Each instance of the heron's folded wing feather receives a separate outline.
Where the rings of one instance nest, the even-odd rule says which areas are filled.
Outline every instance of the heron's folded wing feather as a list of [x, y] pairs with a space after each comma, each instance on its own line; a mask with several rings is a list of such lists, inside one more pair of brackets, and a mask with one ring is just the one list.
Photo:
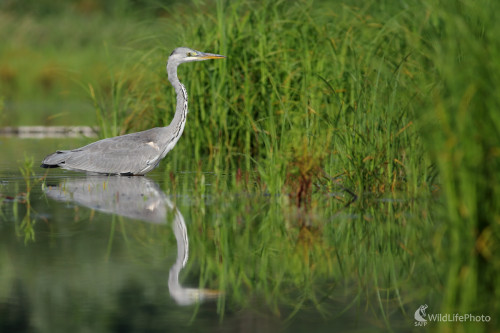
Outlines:
[[78, 149], [72, 150], [65, 162], [64, 167], [72, 169], [84, 170], [90, 172], [113, 173], [128, 173], [137, 174], [145, 168], [149, 162], [156, 159], [160, 153], [159, 147], [147, 138], [129, 135], [102, 140]]

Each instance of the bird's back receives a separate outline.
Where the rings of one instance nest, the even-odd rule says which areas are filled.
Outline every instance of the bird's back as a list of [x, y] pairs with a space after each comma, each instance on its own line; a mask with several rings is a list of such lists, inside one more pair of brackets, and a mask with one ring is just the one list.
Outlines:
[[80, 148], [72, 150], [58, 151], [46, 157], [42, 163], [42, 167], [60, 167], [65, 169], [90, 172], [94, 173], [121, 174], [142, 175], [154, 168], [164, 155], [163, 153], [166, 148], [162, 143], [161, 139], [169, 128], [154, 128], [145, 131], [119, 136], [101, 140]]

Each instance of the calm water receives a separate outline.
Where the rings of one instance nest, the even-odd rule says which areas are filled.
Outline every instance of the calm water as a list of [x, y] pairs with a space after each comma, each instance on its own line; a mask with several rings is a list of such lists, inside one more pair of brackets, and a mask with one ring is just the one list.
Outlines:
[[[225, 177], [191, 170], [168, 172], [159, 169], [144, 177], [99, 177], [51, 169], [45, 179], [40, 181], [46, 170], [38, 168], [38, 163], [47, 152], [60, 146], [62, 141], [9, 139], [1, 141], [0, 188], [1, 193], [0, 238], [0, 332], [127, 332], [131, 331], [276, 332], [347, 332], [424, 331], [428, 328], [415, 327], [414, 311], [422, 304], [439, 305], [439, 282], [446, 271], [429, 255], [430, 235], [435, 231], [427, 201], [417, 207], [402, 198], [373, 198], [344, 208], [344, 193], [321, 193], [313, 198], [314, 209], [308, 212], [299, 211], [288, 205], [286, 196], [275, 197], [221, 186]], [[29, 177], [29, 185], [19, 170], [25, 155], [35, 157], [34, 176]], [[67, 144], [76, 145], [83, 143], [76, 140]]]

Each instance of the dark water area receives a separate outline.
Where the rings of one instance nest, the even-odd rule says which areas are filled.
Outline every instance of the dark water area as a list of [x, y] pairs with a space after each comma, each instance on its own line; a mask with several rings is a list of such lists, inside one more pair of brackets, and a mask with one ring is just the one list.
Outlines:
[[[420, 305], [438, 306], [440, 297], [440, 280], [446, 271], [429, 253], [430, 244], [425, 241], [434, 229], [427, 200], [417, 207], [401, 198], [371, 198], [371, 204], [347, 207], [338, 198], [346, 193], [333, 193], [315, 198], [316, 206], [313, 212], [300, 212], [291, 207], [286, 196], [271, 196], [264, 193], [250, 193], [240, 188], [214, 186], [230, 176], [190, 170], [166, 173], [161, 168], [144, 177], [93, 176], [56, 169], [48, 171], [37, 167], [48, 147], [57, 149], [62, 142], [55, 140], [24, 140], [4, 140], [0, 168], [0, 332], [143, 332], [197, 331], [210, 332], [350, 332], [423, 331], [430, 327], [418, 327], [414, 314]], [[35, 161], [32, 174], [23, 174], [24, 156], [34, 157]]]

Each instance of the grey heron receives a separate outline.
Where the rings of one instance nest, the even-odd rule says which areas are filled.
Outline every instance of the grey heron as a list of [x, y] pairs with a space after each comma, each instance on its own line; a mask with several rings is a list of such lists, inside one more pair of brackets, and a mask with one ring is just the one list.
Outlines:
[[186, 89], [177, 76], [177, 69], [180, 64], [188, 62], [225, 58], [225, 56], [197, 51], [186, 47], [179, 47], [172, 52], [168, 59], [166, 67], [168, 79], [174, 88], [177, 96], [177, 103], [174, 118], [167, 127], [158, 127], [143, 131], [105, 139], [90, 144], [83, 147], [71, 150], [61, 150], [47, 156], [42, 162], [41, 167], [46, 168], [60, 168], [91, 173], [122, 175], [143, 175], [155, 168], [159, 163], [176, 144], [183, 132], [188, 111], [188, 97]]

